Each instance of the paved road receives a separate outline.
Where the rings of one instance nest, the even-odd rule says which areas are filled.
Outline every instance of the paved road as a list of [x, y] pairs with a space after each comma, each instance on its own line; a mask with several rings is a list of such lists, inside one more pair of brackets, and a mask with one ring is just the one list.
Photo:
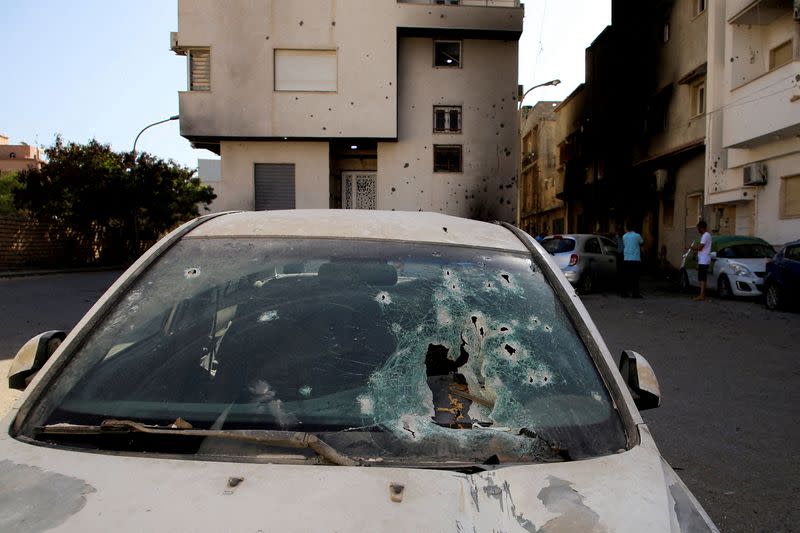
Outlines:
[[[662, 386], [662, 407], [644, 413], [664, 456], [673, 465], [724, 532], [790, 532], [800, 528], [800, 508], [795, 501], [800, 489], [800, 368], [797, 363], [800, 352], [800, 314], [772, 313], [751, 302], [713, 300], [693, 303], [689, 298], [651, 287], [644, 300], [631, 300], [603, 294], [584, 296], [587, 306], [615, 357], [624, 349], [634, 349], [646, 356], [653, 366]], [[0, 279], [0, 372], [5, 375], [3, 356], [12, 356], [18, 347], [31, 336], [46, 329], [70, 329], [120, 273], [116, 272], [101, 273], [48, 276], [23, 279]], [[11, 395], [0, 387], [0, 414], [6, 410]]]
[[652, 290], [641, 300], [630, 300], [611, 295], [589, 295], [583, 299], [615, 358], [626, 348], [640, 351], [653, 366], [662, 389], [662, 407], [642, 414], [651, 429], [662, 453], [691, 489], [723, 532], [784, 532], [800, 530], [800, 508], [796, 499], [800, 489], [800, 368], [797, 363], [800, 352], [800, 314], [770, 312], [753, 302], [713, 300], [695, 303], [685, 296]]

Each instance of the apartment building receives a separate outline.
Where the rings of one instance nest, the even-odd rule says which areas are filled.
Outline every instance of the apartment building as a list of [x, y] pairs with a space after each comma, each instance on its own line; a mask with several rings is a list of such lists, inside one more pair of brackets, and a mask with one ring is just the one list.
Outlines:
[[565, 211], [563, 201], [555, 196], [563, 187], [563, 176], [558, 170], [557, 159], [557, 127], [555, 111], [560, 102], [548, 101], [540, 101], [536, 105], [523, 107], [520, 114], [521, 157], [520, 162], [520, 209], [518, 226], [532, 234], [563, 233], [565, 226]]
[[800, 6], [791, 0], [720, 0], [708, 3], [709, 30], [706, 93], [708, 147], [705, 165], [705, 193], [712, 224], [724, 227], [731, 233], [760, 236], [776, 245], [800, 237], [800, 23]]
[[209, 149], [221, 156], [220, 195], [212, 206], [216, 210], [239, 209], [340, 208], [435, 211], [465, 217], [515, 220], [518, 141], [516, 122], [518, 40], [522, 30], [523, 9], [517, 0], [230, 0], [179, 0], [178, 31], [171, 34], [172, 50], [187, 57], [188, 88], [179, 94], [181, 134], [197, 147]]
[[[675, 0], [661, 3], [653, 7], [648, 20], [655, 38], [648, 54], [656, 68], [652, 70], [647, 86], [648, 96], [644, 103], [642, 119], [642, 135], [636, 145], [632, 164], [640, 179], [651, 183], [654, 192], [652, 209], [646, 212], [643, 221], [643, 229], [651, 232], [652, 255], [667, 270], [679, 268], [684, 250], [697, 235], [696, 223], [705, 216], [704, 205], [706, 110], [707, 35], [708, 11], [706, 2], [695, 0]], [[713, 221], [711, 229], [718, 233], [726, 233], [731, 229], [725, 218]]]
[[42, 163], [43, 151], [39, 148], [24, 143], [17, 145], [13, 145], [9, 144], [9, 137], [0, 133], [0, 173], [15, 172], [30, 168], [39, 168]]

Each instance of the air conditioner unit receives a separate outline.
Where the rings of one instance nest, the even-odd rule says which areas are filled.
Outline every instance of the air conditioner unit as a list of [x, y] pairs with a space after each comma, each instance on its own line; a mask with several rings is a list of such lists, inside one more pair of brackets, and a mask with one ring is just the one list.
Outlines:
[[758, 185], [764, 185], [767, 183], [768, 173], [766, 164], [762, 163], [755, 163], [744, 167], [744, 174], [743, 183], [745, 186]]

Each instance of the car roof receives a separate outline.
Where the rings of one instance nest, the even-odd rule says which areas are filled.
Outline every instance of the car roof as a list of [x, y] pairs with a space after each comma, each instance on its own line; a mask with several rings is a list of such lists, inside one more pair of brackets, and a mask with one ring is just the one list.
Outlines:
[[604, 235], [592, 234], [556, 234], [554, 235], [550, 235], [544, 238], [546, 239], [561, 238], [567, 238], [577, 240], [584, 240], [593, 237], [605, 237]]
[[756, 237], [731, 235], [719, 235], [717, 236], [712, 236], [712, 245], [714, 249], [719, 249], [728, 246], [740, 244], [758, 244], [771, 246], [769, 243], [762, 239]]
[[257, 211], [228, 213], [208, 219], [188, 233], [186, 237], [288, 237], [311, 238], [338, 238], [399, 241], [457, 245], [498, 249], [520, 252], [528, 252], [527, 248], [512, 232], [498, 224], [487, 223], [437, 213], [363, 210], [288, 210], [284, 211]]

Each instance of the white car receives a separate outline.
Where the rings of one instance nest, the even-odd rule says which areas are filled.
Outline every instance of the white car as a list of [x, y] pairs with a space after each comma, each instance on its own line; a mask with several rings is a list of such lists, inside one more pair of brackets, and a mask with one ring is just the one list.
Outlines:
[[[767, 263], [775, 254], [775, 249], [768, 243], [760, 238], [745, 236], [718, 235], [712, 237], [712, 261], [708, 271], [707, 282], [708, 289], [715, 290], [721, 298], [740, 297], [759, 297], [763, 294]], [[691, 251], [683, 259], [680, 271], [681, 290], [688, 291], [693, 287], [700, 287], [697, 272], [697, 254]]]
[[660, 391], [650, 365], [636, 352], [623, 352], [619, 371], [579, 298], [547, 254], [532, 238], [510, 225], [494, 225], [435, 214], [355, 211], [293, 211], [209, 215], [183, 225], [148, 251], [108, 291], [69, 334], [49, 332], [30, 340], [13, 361], [9, 383], [25, 390], [0, 430], [0, 531], [400, 531], [695, 532], [718, 531], [691, 493], [661, 456], [638, 410], [658, 406]]

